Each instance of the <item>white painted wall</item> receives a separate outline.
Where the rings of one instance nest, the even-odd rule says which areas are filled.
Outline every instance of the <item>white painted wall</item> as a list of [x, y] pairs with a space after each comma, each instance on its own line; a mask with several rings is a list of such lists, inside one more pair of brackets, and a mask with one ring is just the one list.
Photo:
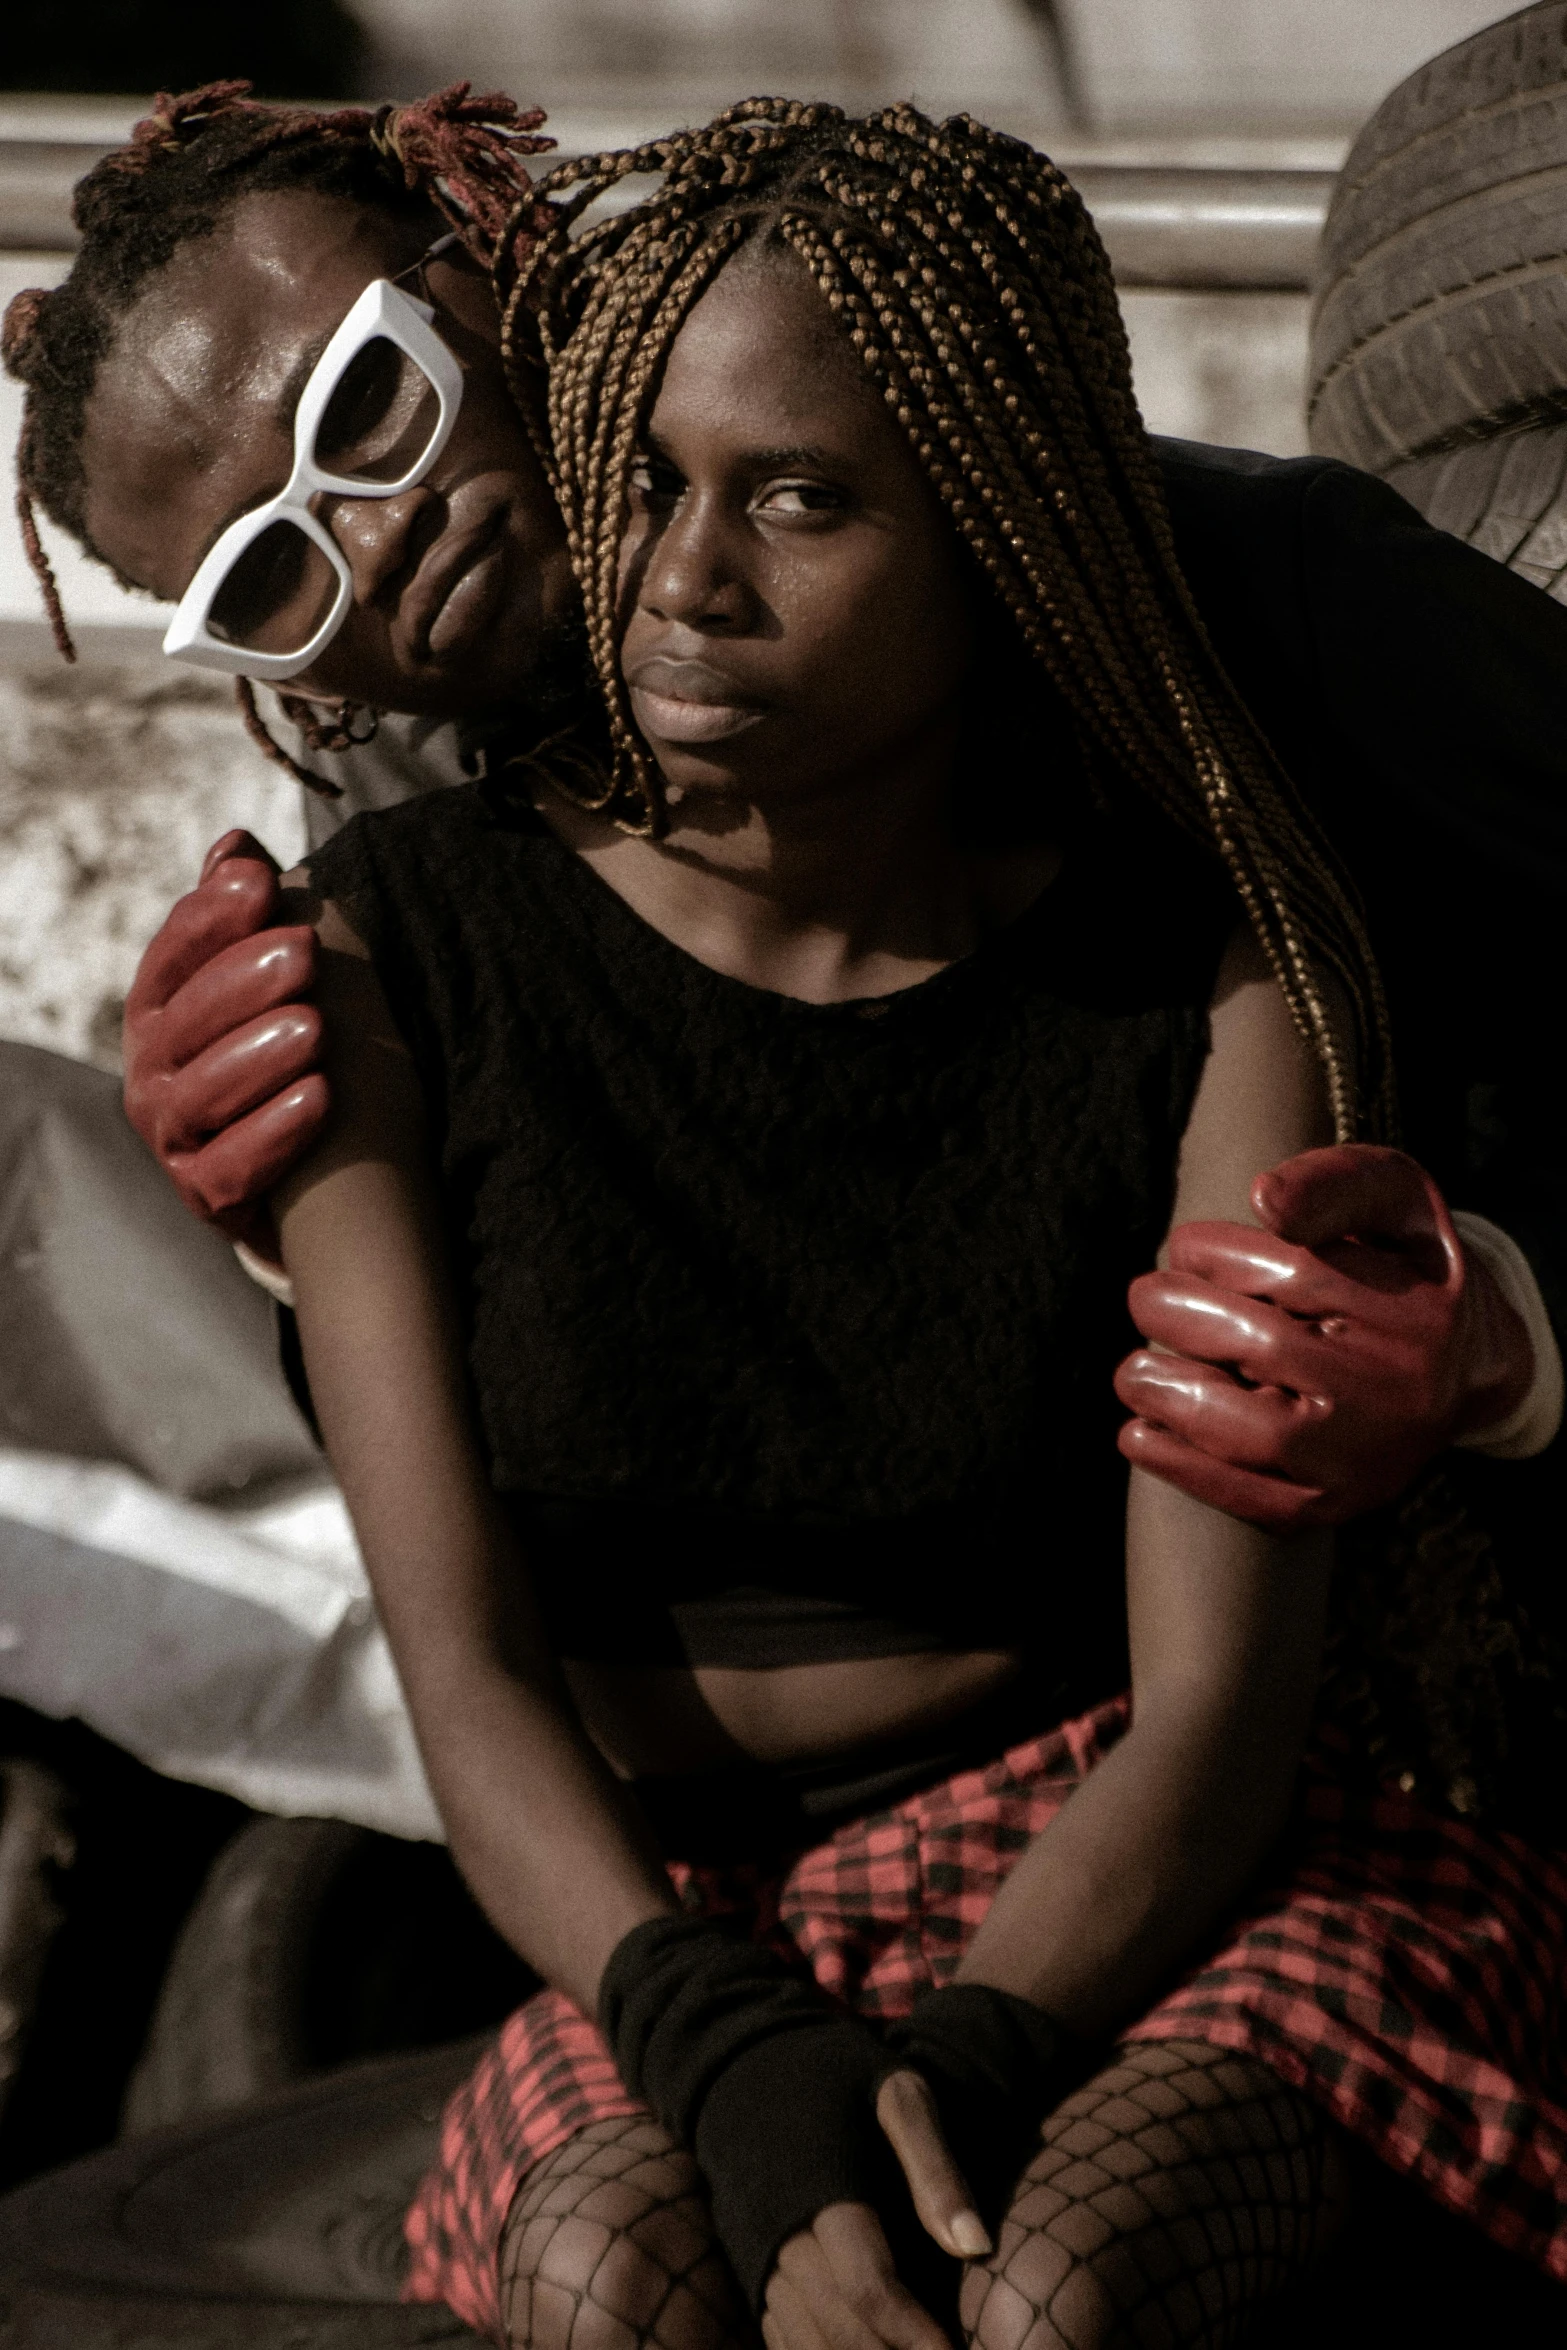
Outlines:
[[1098, 112], [1119, 124], [1251, 126], [1357, 125], [1392, 87], [1425, 60], [1516, 10], [1492, 0], [1068, 0], [1088, 86]]
[[382, 80], [408, 91], [460, 75], [550, 102], [604, 85], [624, 104], [642, 81], [657, 86], [652, 127], [669, 127], [669, 92], [691, 100], [690, 110], [761, 91], [840, 97], [909, 94], [960, 100], [965, 92], [1000, 102], [1024, 94], [1035, 111], [1055, 105], [1048, 49], [1023, 0], [449, 0], [437, 11], [424, 0], [357, 0], [357, 11], [378, 46]]
[[[379, 48], [381, 79], [407, 92], [461, 74], [550, 102], [568, 93], [579, 102], [596, 82], [624, 101], [644, 83], [655, 119], [668, 112], [666, 92], [704, 100], [767, 89], [835, 96], [916, 95], [944, 108], [960, 104], [1042, 126], [1061, 117], [1046, 44], [1022, 0], [443, 0], [355, 0]], [[1513, 10], [1492, 0], [1061, 0], [1099, 124], [1266, 130], [1357, 125], [1393, 85], [1422, 61]]]

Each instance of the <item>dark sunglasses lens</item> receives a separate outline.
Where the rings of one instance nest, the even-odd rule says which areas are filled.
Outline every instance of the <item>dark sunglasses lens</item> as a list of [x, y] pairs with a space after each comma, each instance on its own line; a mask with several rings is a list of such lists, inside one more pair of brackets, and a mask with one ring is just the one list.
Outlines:
[[439, 395], [420, 367], [390, 340], [377, 336], [360, 348], [338, 381], [316, 432], [314, 459], [320, 469], [341, 478], [376, 483], [398, 481], [415, 468], [432, 442], [439, 418]]
[[338, 586], [333, 566], [314, 541], [289, 521], [278, 519], [244, 550], [226, 575], [209, 611], [207, 625], [213, 637], [246, 649], [284, 655], [304, 650], [329, 614]]

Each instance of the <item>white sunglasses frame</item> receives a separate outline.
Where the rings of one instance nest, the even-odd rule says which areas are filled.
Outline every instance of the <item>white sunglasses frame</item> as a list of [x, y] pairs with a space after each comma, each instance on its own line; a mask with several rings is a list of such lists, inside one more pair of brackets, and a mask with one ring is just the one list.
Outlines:
[[[163, 640], [163, 654], [186, 663], [267, 682], [280, 682], [299, 675], [315, 661], [340, 628], [353, 598], [352, 574], [342, 551], [308, 503], [322, 493], [359, 499], [387, 499], [418, 485], [440, 455], [457, 417], [463, 390], [462, 368], [432, 327], [434, 309], [382, 277], [369, 283], [335, 331], [303, 387], [295, 414], [293, 471], [282, 490], [228, 525], [203, 559], [179, 601]], [[344, 370], [362, 347], [378, 336], [392, 342], [423, 371], [437, 393], [439, 411], [431, 440], [415, 466], [396, 482], [372, 483], [338, 477], [315, 466], [311, 454], [317, 429]], [[278, 519], [289, 519], [329, 558], [338, 586], [331, 610], [303, 649], [275, 654], [239, 646], [209, 633], [211, 607], [236, 560]]]

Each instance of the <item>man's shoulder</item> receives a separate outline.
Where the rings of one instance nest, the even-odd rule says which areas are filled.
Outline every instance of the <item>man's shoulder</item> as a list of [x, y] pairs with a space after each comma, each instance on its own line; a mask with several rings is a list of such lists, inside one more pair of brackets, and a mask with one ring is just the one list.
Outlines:
[[1240, 667], [1283, 660], [1297, 688], [1343, 652], [1344, 621], [1352, 609], [1361, 628], [1369, 607], [1389, 626], [1389, 606], [1415, 635], [1451, 614], [1485, 615], [1520, 586], [1488, 558], [1434, 527], [1387, 484], [1333, 458], [1277, 458], [1253, 451], [1171, 440], [1153, 441], [1180, 567], [1225, 658]]
[[392, 712], [379, 714], [372, 726], [337, 753], [313, 752], [275, 697], [263, 705], [269, 732], [299, 763], [322, 780], [325, 790], [304, 793], [307, 841], [314, 851], [358, 815], [394, 807], [414, 798], [471, 781], [480, 770], [483, 731], [451, 722]]
[[1199, 442], [1163, 435], [1150, 435], [1150, 444], [1165, 478], [1181, 483], [1192, 480], [1221, 487], [1251, 484], [1275, 487], [1299, 481], [1308, 482], [1340, 462], [1311, 455], [1287, 458], [1243, 447]]
[[[355, 811], [308, 855], [313, 866], [324, 866], [349, 855], [384, 866], [454, 868], [473, 859], [509, 853], [525, 857], [545, 829], [526, 799], [515, 798], [482, 778], [442, 788], [427, 788], [381, 806]], [[502, 843], [517, 843], [514, 851], [503, 850]]]
[[357, 810], [308, 850], [308, 861], [317, 886], [329, 897], [357, 896], [368, 890], [390, 902], [422, 897], [431, 903], [452, 896], [462, 897], [507, 854], [502, 837], [532, 829], [524, 812], [502, 810], [482, 784], [472, 783], [444, 788], [429, 788], [379, 807]]
[[1284, 458], [1252, 450], [1154, 436], [1151, 443], [1176, 536], [1205, 528], [1234, 537], [1276, 537], [1281, 531], [1300, 532], [1309, 510], [1315, 523], [1329, 508], [1347, 524], [1373, 517], [1383, 522], [1397, 514], [1418, 525], [1419, 518], [1385, 485], [1338, 460], [1310, 455]]

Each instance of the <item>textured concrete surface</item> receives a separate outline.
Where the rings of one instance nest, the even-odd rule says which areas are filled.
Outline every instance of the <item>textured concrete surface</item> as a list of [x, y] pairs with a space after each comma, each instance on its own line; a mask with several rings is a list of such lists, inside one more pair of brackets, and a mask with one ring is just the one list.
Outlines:
[[[1308, 0], [1106, 0], [1066, 0], [1065, 10], [1077, 42], [1080, 76], [1097, 120], [1122, 126], [1272, 128], [1351, 124], [1365, 118], [1391, 87], [1425, 60], [1513, 11], [1519, 0]], [[514, 0], [492, 0], [509, 9]]]
[[256, 751], [242, 732], [227, 685], [153, 661], [69, 669], [52, 660], [0, 668], [0, 1034], [110, 1066], [117, 1066], [120, 1011], [138, 956], [173, 899], [193, 884], [206, 843], [228, 826], [246, 823], [288, 862], [304, 841], [297, 785]]
[[1120, 300], [1130, 342], [1135, 386], [1147, 427], [1154, 433], [1259, 450], [1286, 458], [1307, 453], [1304, 389], [1310, 306], [1305, 294], [1141, 290], [1124, 292]]

